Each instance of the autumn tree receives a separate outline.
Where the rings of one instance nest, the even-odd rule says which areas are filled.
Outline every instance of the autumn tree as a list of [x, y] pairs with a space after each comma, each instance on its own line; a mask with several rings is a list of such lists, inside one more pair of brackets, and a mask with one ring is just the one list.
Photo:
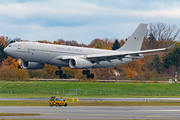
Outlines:
[[126, 43], [125, 42], [122, 38], [120, 41], [120, 46], [122, 46]]
[[2, 60], [2, 65], [4, 66], [8, 66], [13, 68], [17, 68], [18, 67], [18, 63], [17, 63], [16, 59], [14, 59], [8, 56], [6, 60], [5, 58], [3, 62]]
[[105, 48], [105, 46], [101, 41], [95, 44], [95, 48], [97, 48], [101, 49]]
[[7, 46], [8, 42], [7, 41], [8, 37], [6, 36], [7, 37], [4, 36], [0, 36], [0, 62], [2, 62], [5, 58], [6, 60], [7, 56], [4, 52], [4, 48]]
[[[58, 68], [58, 67], [52, 65], [46, 64], [45, 63], [45, 68], [43, 68], [43, 72], [45, 73], [43, 77], [48, 78], [55, 78], [56, 77], [55, 72]], [[58, 76], [57, 75], [57, 77], [58, 77]]]
[[0, 74], [1, 72], [0, 77], [2, 80], [26, 80], [30, 77], [29, 76], [28, 72], [24, 69], [19, 69], [7, 66], [2, 66], [0, 69]]
[[5, 48], [8, 44], [8, 41], [7, 43], [8, 37], [6, 36], [7, 37], [3, 36], [0, 36], [0, 44], [4, 46]]

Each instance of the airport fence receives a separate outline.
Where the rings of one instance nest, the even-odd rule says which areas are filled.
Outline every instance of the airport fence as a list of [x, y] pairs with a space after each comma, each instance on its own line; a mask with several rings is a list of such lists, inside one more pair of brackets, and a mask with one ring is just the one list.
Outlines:
[[49, 88], [41, 90], [42, 89], [33, 89], [29, 88], [19, 89], [10, 89], [6, 88], [4, 89], [0, 88], [0, 94], [51, 94], [68, 95], [136, 95], [153, 96], [179, 96], [180, 94], [180, 92], [175, 90], [165, 90], [161, 91], [151, 90], [145, 90], [141, 89], [137, 90], [131, 89], [98, 89], [93, 90], [91, 89], [83, 89], [85, 90], [79, 89], [55, 89]]

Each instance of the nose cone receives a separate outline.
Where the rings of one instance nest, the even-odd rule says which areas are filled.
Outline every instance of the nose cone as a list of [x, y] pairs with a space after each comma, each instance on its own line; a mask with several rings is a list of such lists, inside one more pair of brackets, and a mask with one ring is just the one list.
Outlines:
[[7, 46], [4, 50], [4, 52], [7, 56], [9, 51], [8, 48]]

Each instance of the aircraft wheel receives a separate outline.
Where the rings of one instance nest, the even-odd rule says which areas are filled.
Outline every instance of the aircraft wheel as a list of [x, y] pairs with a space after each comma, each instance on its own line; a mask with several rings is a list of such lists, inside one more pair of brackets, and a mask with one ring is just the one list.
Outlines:
[[18, 65], [18, 69], [22, 69], [22, 65]]
[[61, 73], [59, 76], [60, 79], [63, 79], [63, 75]]
[[86, 75], [87, 73], [86, 69], [85, 71], [84, 69], [82, 72], [83, 75]]
[[87, 74], [86, 77], [89, 78], [90, 78], [90, 74]]
[[67, 77], [67, 75], [65, 74], [63, 74], [63, 78], [66, 79]]
[[59, 70], [59, 74], [62, 75], [63, 74], [63, 70]]
[[86, 74], [90, 74], [90, 70], [86, 70]]
[[90, 74], [90, 78], [93, 79], [94, 78], [94, 74]]
[[59, 75], [59, 71], [57, 69], [55, 72], [56, 75]]

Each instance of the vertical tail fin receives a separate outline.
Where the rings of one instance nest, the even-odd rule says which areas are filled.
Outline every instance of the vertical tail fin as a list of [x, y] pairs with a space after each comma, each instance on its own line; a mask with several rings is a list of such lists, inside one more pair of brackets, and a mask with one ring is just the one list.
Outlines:
[[123, 46], [119, 49], [117, 50], [122, 51], [140, 51], [142, 45], [143, 39], [144, 38], [147, 26], [147, 24], [143, 24], [141, 23], [134, 32]]

